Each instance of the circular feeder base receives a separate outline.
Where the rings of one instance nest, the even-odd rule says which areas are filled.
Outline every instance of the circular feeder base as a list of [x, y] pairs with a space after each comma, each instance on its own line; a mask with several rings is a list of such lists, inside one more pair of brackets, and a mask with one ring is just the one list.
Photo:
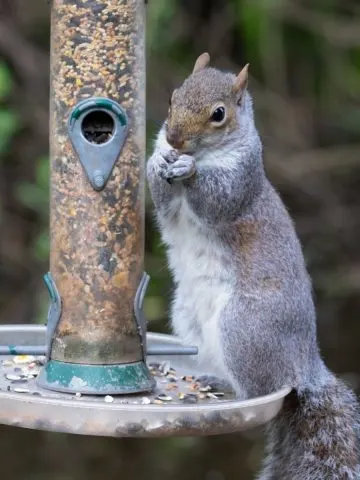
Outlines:
[[[267, 423], [278, 413], [282, 406], [284, 397], [289, 393], [290, 389], [286, 388], [269, 395], [244, 401], [237, 401], [233, 395], [222, 392], [213, 392], [200, 389], [194, 381], [196, 377], [203, 373], [197, 368], [196, 357], [187, 356], [149, 357], [147, 362], [156, 384], [154, 392], [147, 394], [108, 396], [82, 396], [80, 390], [75, 394], [53, 391], [40, 387], [36, 379], [44, 359], [40, 357], [21, 357], [7, 356], [2, 358], [0, 377], [0, 423], [19, 427], [87, 435], [122, 437], [151, 437], [207, 435], [227, 433], [248, 429]], [[28, 325], [0, 326], [0, 344], [33, 345], [43, 345], [45, 341], [45, 330], [44, 326]], [[147, 336], [148, 346], [180, 344], [179, 340], [171, 336], [151, 333]]]
[[41, 370], [38, 377], [37, 384], [41, 387], [46, 389], [68, 393], [78, 393], [98, 395], [103, 395], [130, 394], [148, 391], [152, 391], [155, 386], [156, 382], [143, 361], [129, 364], [105, 365], [88, 365], [62, 362], [58, 361], [50, 360]]

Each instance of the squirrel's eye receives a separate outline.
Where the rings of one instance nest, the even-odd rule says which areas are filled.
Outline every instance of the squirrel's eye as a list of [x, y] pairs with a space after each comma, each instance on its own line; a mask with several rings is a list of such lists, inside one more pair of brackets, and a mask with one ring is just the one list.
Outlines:
[[221, 106], [221, 107], [216, 108], [212, 114], [210, 119], [211, 119], [212, 122], [219, 123], [223, 121], [225, 117], [225, 108]]

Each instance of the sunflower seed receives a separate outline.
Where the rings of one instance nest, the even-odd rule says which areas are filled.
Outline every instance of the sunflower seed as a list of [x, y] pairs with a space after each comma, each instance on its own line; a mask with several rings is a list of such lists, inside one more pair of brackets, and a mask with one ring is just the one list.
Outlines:
[[198, 390], [201, 392], [209, 392], [213, 389], [212, 388], [210, 385], [206, 385], [208, 386], [202, 387]]
[[172, 401], [172, 397], [164, 394], [161, 394], [157, 396], [156, 399], [163, 401]]
[[149, 363], [149, 368], [156, 369], [158, 369], [160, 367], [160, 363]]
[[218, 399], [218, 398], [215, 394], [211, 392], [207, 392], [206, 395], [207, 398], [214, 399]]
[[45, 365], [46, 361], [46, 357], [44, 356], [40, 356], [36, 357], [36, 360], [35, 360], [37, 364], [41, 366]]
[[18, 387], [19, 388], [14, 388], [13, 391], [17, 393], [29, 393], [30, 391], [30, 390], [26, 388], [22, 388]]
[[18, 375], [12, 374], [6, 374], [6, 379], [12, 381], [18, 381], [22, 380], [22, 377]]
[[162, 374], [166, 375], [168, 374], [171, 367], [170, 366], [170, 362], [166, 361], [161, 364], [159, 369], [161, 373], [164, 373]]

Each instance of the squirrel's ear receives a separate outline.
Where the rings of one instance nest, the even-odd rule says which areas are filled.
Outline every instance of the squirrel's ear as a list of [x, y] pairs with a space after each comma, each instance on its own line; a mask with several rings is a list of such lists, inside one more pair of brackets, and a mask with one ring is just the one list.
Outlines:
[[210, 55], [206, 52], [205, 52], [199, 56], [196, 61], [193, 69], [193, 73], [194, 73], [204, 68], [209, 64], [210, 60]]
[[237, 92], [245, 90], [247, 86], [248, 80], [248, 73], [249, 63], [247, 63], [240, 72], [237, 77], [234, 86], [234, 91]]

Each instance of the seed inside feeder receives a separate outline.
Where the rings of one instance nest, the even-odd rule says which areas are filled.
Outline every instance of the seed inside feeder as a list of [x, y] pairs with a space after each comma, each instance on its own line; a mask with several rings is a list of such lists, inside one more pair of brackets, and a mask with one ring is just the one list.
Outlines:
[[112, 117], [109, 113], [100, 110], [96, 110], [91, 112], [86, 115], [82, 122], [82, 132], [84, 136], [90, 143], [99, 144], [103, 144], [109, 141], [113, 134], [114, 130], [114, 121]]

